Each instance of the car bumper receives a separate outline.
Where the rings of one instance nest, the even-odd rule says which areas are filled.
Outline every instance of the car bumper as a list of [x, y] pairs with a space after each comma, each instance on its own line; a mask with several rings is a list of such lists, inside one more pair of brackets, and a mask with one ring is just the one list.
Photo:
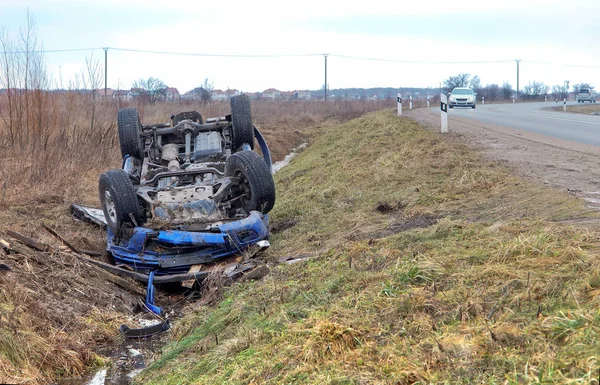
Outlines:
[[156, 230], [143, 227], [136, 227], [127, 234], [119, 239], [109, 232], [107, 250], [113, 257], [116, 264], [124, 264], [138, 272], [145, 273], [156, 271], [156, 275], [185, 273], [189, 271], [190, 266], [215, 262], [222, 258], [242, 253], [256, 243], [267, 238], [269, 234], [268, 228], [269, 224], [268, 216], [254, 210], [247, 218], [216, 226], [212, 232], [197, 232], [170, 230]]
[[450, 104], [448, 105], [455, 107], [471, 107], [475, 105], [477, 103], [473, 102], [462, 102], [452, 101], [448, 103]]

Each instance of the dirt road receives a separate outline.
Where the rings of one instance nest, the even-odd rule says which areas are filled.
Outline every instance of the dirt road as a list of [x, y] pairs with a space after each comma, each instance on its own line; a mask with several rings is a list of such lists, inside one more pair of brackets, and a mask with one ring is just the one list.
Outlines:
[[[449, 120], [449, 138], [463, 142], [472, 147], [478, 148], [488, 157], [503, 164], [519, 176], [571, 193], [586, 201], [589, 208], [600, 210], [600, 147], [583, 144], [497, 125], [489, 124], [467, 118], [450, 115]], [[409, 111], [406, 115], [413, 118], [433, 130], [439, 130], [440, 121], [439, 110], [422, 108]]]

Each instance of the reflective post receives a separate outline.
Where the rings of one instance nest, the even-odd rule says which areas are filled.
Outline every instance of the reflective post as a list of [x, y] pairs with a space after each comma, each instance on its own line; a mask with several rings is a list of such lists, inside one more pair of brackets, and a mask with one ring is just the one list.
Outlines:
[[447, 118], [448, 101], [447, 96], [442, 93], [441, 95], [440, 93], [441, 117], [441, 133], [447, 133], [448, 131], [448, 116]]
[[397, 115], [400, 116], [402, 115], [402, 100], [401, 95], [399, 92], [397, 95], [397, 105], [398, 110]]

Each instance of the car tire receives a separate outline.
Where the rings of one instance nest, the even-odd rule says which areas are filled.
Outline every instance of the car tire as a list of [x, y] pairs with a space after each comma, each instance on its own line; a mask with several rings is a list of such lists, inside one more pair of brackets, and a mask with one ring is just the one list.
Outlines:
[[241, 200], [241, 206], [248, 214], [251, 211], [259, 211], [265, 214], [271, 211], [275, 203], [275, 186], [271, 171], [268, 167], [263, 158], [253, 151], [240, 151], [227, 158], [225, 170], [225, 174], [230, 177], [238, 178], [242, 192], [251, 197]]
[[140, 135], [141, 133], [141, 124], [138, 112], [136, 108], [123, 108], [118, 111], [118, 132], [121, 151], [123, 158], [127, 156], [131, 156], [139, 160], [143, 160], [144, 154], [144, 146]]
[[144, 222], [143, 217], [143, 212], [133, 185], [129, 176], [123, 169], [114, 169], [101, 174], [99, 182], [99, 196], [101, 205], [108, 227], [113, 234], [118, 234], [125, 223], [139, 226]]
[[231, 139], [233, 151], [238, 151], [244, 143], [247, 143], [251, 149], [254, 149], [254, 129], [253, 125], [249, 97], [245, 94], [233, 96], [230, 101], [232, 125], [232, 139]]
[[476, 105], [474, 105], [473, 104], [472, 109], [475, 109], [476, 107]]

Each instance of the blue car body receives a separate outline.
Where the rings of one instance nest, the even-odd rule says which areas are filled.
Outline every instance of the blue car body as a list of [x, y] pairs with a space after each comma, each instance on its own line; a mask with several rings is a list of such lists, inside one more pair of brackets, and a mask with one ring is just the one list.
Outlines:
[[142, 273], [156, 272], [156, 275], [186, 273], [191, 265], [208, 263], [217, 261], [222, 258], [242, 253], [246, 249], [269, 236], [269, 223], [268, 216], [256, 211], [252, 211], [249, 216], [243, 219], [216, 226], [211, 232], [196, 232], [172, 230], [155, 230], [143, 227], [134, 227], [128, 237], [119, 239], [108, 230], [108, 249], [117, 264], [125, 264]]

